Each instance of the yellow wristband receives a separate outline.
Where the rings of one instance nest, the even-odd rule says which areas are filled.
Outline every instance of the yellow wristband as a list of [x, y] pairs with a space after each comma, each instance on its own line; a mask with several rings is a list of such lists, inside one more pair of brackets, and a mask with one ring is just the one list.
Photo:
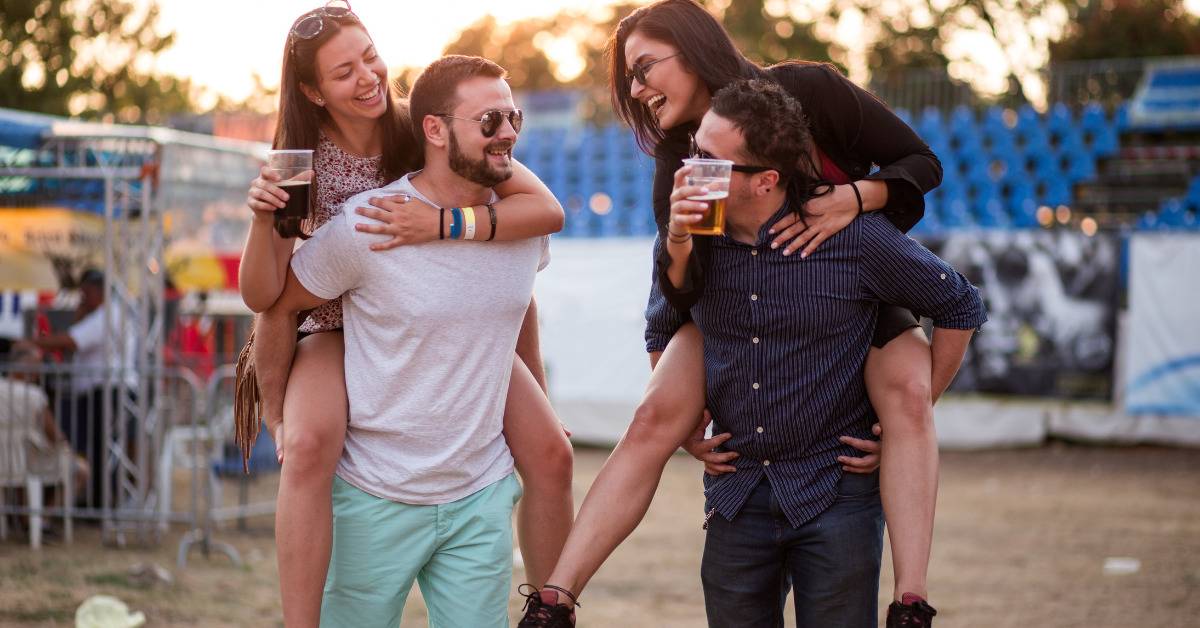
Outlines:
[[465, 224], [465, 229], [463, 239], [469, 240], [473, 240], [475, 236], [476, 230], [475, 212], [473, 207], [468, 206], [462, 208]]

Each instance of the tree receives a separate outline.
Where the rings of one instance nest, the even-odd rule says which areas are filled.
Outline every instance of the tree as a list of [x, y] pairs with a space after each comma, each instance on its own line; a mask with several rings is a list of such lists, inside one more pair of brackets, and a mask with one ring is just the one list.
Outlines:
[[156, 2], [140, 3], [129, 0], [103, 0], [87, 2], [68, 0], [0, 0], [0, 106], [59, 115], [114, 119], [123, 122], [159, 123], [170, 113], [190, 110], [192, 85], [187, 79], [153, 75], [153, 59], [173, 44], [174, 34], [158, 35], [156, 28], [159, 12]]
[[708, 0], [704, 4], [708, 10], [718, 16], [738, 47], [748, 58], [763, 65], [769, 65], [787, 60], [798, 59], [813, 61], [833, 61], [844, 52], [842, 48], [828, 40], [819, 38], [815, 33], [815, 22], [797, 20], [787, 9], [785, 4], [777, 2], [753, 2], [722, 0]]
[[1181, 0], [1105, 0], [1091, 5], [1082, 11], [1077, 21], [1070, 25], [1064, 37], [1050, 46], [1050, 56], [1052, 63], [1074, 60], [1164, 56], [1200, 54], [1200, 19], [1188, 13]]

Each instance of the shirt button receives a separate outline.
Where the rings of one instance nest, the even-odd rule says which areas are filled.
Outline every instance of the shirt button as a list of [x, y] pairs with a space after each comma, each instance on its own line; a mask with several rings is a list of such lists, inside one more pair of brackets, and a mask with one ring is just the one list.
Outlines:
[[757, 256], [759, 252], [756, 249], [751, 251], [751, 255], [753, 256]]
[[764, 432], [764, 428], [761, 426], [760, 426], [756, 428], [756, 432], [761, 434], [762, 433]]
[[945, 280], [947, 276], [944, 272], [940, 276], [940, 278], [941, 280]]
[[770, 461], [768, 460], [764, 460], [763, 462], [763, 466], [768, 466], [770, 465]]
[[753, 337], [752, 339], [752, 343], [757, 344], [761, 341], [760, 340], [758, 337]]
[[758, 295], [756, 294], [752, 294], [750, 298], [751, 298], [752, 301], [757, 301], [758, 299]]
[[757, 391], [760, 387], [759, 383], [756, 382], [752, 384], [752, 388]]

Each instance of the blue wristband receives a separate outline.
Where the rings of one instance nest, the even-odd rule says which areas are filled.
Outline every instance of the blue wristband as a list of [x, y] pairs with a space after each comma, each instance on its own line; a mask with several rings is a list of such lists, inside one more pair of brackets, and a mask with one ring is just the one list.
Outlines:
[[452, 216], [452, 223], [450, 229], [450, 239], [459, 239], [463, 226], [463, 222], [464, 222], [462, 210], [456, 207], [450, 209]]

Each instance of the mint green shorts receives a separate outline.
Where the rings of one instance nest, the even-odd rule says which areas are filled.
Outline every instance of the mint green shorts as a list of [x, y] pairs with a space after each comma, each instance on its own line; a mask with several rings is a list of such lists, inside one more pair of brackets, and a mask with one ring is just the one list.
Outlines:
[[512, 474], [460, 500], [440, 505], [408, 505], [372, 496], [335, 476], [333, 488], [333, 540], [331, 560], [322, 603], [321, 627], [397, 627], [413, 581], [417, 580], [429, 612], [429, 625], [434, 628], [473, 628], [506, 627], [513, 558], [512, 511], [522, 492], [518, 482]]

